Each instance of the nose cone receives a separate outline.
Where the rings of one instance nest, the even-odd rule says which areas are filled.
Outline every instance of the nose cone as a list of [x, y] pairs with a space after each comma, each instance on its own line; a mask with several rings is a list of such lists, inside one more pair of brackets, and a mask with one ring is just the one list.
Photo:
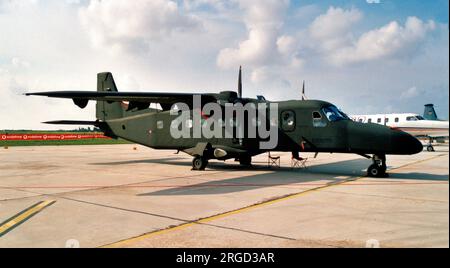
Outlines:
[[421, 142], [417, 139], [411, 135], [407, 133], [402, 131], [394, 130], [391, 137], [391, 142], [393, 149], [393, 151], [397, 154], [415, 154], [420, 152], [423, 150], [423, 146]]

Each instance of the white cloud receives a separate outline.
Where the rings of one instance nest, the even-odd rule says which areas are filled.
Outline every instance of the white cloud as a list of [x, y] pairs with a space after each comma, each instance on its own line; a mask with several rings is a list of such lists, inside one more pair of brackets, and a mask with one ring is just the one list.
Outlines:
[[355, 23], [359, 21], [363, 16], [361, 12], [358, 9], [354, 8], [347, 10], [340, 8], [330, 7], [325, 14], [319, 16], [311, 23], [310, 28], [311, 36], [318, 39], [322, 40], [330, 38], [336, 38], [342, 35], [347, 33]]
[[435, 30], [435, 24], [432, 20], [426, 23], [416, 17], [408, 17], [404, 26], [400, 26], [398, 22], [394, 21], [380, 28], [372, 30], [361, 35], [355, 43], [349, 46], [338, 49], [330, 56], [333, 62], [339, 65], [365, 61], [376, 60], [382, 58], [393, 57], [410, 56], [415, 53], [420, 42], [424, 40], [428, 32]]
[[290, 55], [295, 52], [296, 48], [296, 42], [297, 42], [294, 37], [286, 35], [283, 35], [279, 37], [276, 42], [278, 51], [283, 55]]
[[351, 43], [353, 36], [351, 30], [354, 25], [362, 19], [363, 15], [358, 9], [354, 8], [347, 10], [340, 8], [330, 7], [325, 14], [320, 15], [313, 21], [309, 27], [309, 33], [313, 41], [313, 46], [318, 49], [324, 52], [333, 51]]
[[382, 2], [379, 0], [367, 0], [365, 1], [369, 4], [379, 4]]
[[416, 17], [408, 17], [404, 25], [400, 25], [397, 21], [392, 21], [381, 27], [362, 33], [359, 37], [355, 37], [354, 32], [358, 28], [358, 24], [363, 18], [363, 13], [356, 8], [346, 9], [330, 7], [327, 12], [319, 16], [310, 24], [307, 34], [302, 36], [304, 40], [311, 40], [305, 46], [326, 62], [338, 66], [348, 65], [354, 63], [367, 62], [371, 62], [386, 58], [395, 59], [406, 57], [412, 58], [417, 52], [421, 44], [426, 38], [428, 33], [436, 29], [435, 21], [424, 22]]
[[39, 3], [39, 0], [2, 0], [4, 1], [0, 1], [0, 10], [9, 11], [20, 8], [28, 7], [31, 5], [35, 5]]
[[11, 59], [12, 66], [14, 66], [16, 68], [28, 68], [30, 67], [30, 63], [29, 62], [24, 60], [17, 57], [15, 57]]
[[285, 88], [291, 86], [287, 80], [280, 76], [280, 68], [297, 70], [302, 67], [304, 62], [298, 55], [298, 51], [299, 43], [296, 37], [283, 33], [283, 26], [286, 19], [286, 14], [289, 3], [288, 1], [269, 0], [259, 1], [255, 0], [251, 1], [239, 0], [239, 6], [243, 13], [241, 20], [245, 24], [247, 31], [247, 39], [240, 41], [237, 47], [228, 47], [221, 50], [217, 57], [217, 65], [222, 69], [233, 69], [240, 65], [250, 72], [250, 80], [257, 86], [261, 86], [262, 83], [266, 83], [266, 87], [270, 85]]
[[413, 86], [415, 87], [410, 87], [410, 88], [404, 91], [400, 94], [400, 99], [408, 99], [416, 97], [423, 92], [417, 89], [417, 87]]
[[96, 47], [119, 48], [129, 48], [134, 49], [146, 47], [149, 42], [169, 36], [174, 32], [180, 32], [200, 29], [201, 25], [199, 19], [192, 15], [183, 14], [179, 8], [176, 2], [168, 0], [154, 0], [150, 1], [142, 0], [135, 0], [131, 1], [125, 0], [92, 0], [88, 6], [80, 10], [80, 17], [93, 42]]
[[248, 36], [246, 40], [240, 42], [237, 48], [225, 48], [221, 50], [217, 58], [217, 63], [220, 68], [234, 68], [240, 64], [244, 64], [248, 66], [261, 66], [274, 60], [274, 55], [277, 51], [277, 41], [281, 27], [283, 24], [283, 17], [286, 11], [288, 5], [288, 1], [271, 0], [259, 1], [255, 0], [251, 1], [245, 1], [243, 0], [238, 3], [244, 11], [244, 15], [243, 20], [248, 31]]

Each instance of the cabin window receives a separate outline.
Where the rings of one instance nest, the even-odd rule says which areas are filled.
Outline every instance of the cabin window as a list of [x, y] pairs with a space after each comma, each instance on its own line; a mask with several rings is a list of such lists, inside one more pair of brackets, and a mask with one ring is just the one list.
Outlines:
[[370, 117], [368, 120], [368, 123], [372, 123], [372, 119]]
[[388, 123], [389, 122], [389, 118], [385, 118], [385, 123]]
[[164, 125], [163, 122], [164, 121], [157, 121], [157, 129], [162, 129]]
[[381, 118], [378, 118], [377, 121], [377, 123], [381, 123]]
[[361, 118], [357, 120], [359, 121], [358, 122], [362, 123], [363, 121], [363, 119]]
[[396, 124], [398, 121], [399, 123], [399, 118], [397, 116], [395, 119]]
[[322, 116], [318, 111], [314, 111], [312, 114], [313, 120], [313, 126], [316, 127], [325, 127], [326, 125], [326, 121], [325, 123], [323, 119], [322, 121]]
[[293, 131], [295, 128], [295, 113], [292, 111], [283, 111], [281, 114], [281, 121], [282, 129], [286, 131]]

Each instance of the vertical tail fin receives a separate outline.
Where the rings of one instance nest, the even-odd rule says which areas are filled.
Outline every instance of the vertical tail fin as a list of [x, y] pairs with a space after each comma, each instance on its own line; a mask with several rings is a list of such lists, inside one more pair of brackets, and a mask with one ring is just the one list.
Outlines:
[[428, 120], [438, 120], [433, 104], [426, 104], [424, 110], [424, 112], [423, 117]]
[[[110, 103], [106, 101], [97, 101], [96, 108], [96, 115], [97, 119], [104, 121], [111, 119], [119, 118], [123, 116], [123, 110], [119, 102], [114, 102]], [[111, 73], [107, 72], [103, 73], [97, 73], [97, 91], [107, 91], [116, 92], [118, 91], [112, 75]]]

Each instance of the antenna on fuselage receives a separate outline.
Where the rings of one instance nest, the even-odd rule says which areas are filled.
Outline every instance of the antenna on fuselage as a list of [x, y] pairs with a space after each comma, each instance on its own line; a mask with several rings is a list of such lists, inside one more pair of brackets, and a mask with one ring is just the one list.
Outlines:
[[240, 65], [239, 69], [238, 82], [238, 97], [241, 98], [242, 98], [242, 69]]
[[303, 80], [302, 93], [302, 100], [307, 100], [305, 93], [305, 80]]

